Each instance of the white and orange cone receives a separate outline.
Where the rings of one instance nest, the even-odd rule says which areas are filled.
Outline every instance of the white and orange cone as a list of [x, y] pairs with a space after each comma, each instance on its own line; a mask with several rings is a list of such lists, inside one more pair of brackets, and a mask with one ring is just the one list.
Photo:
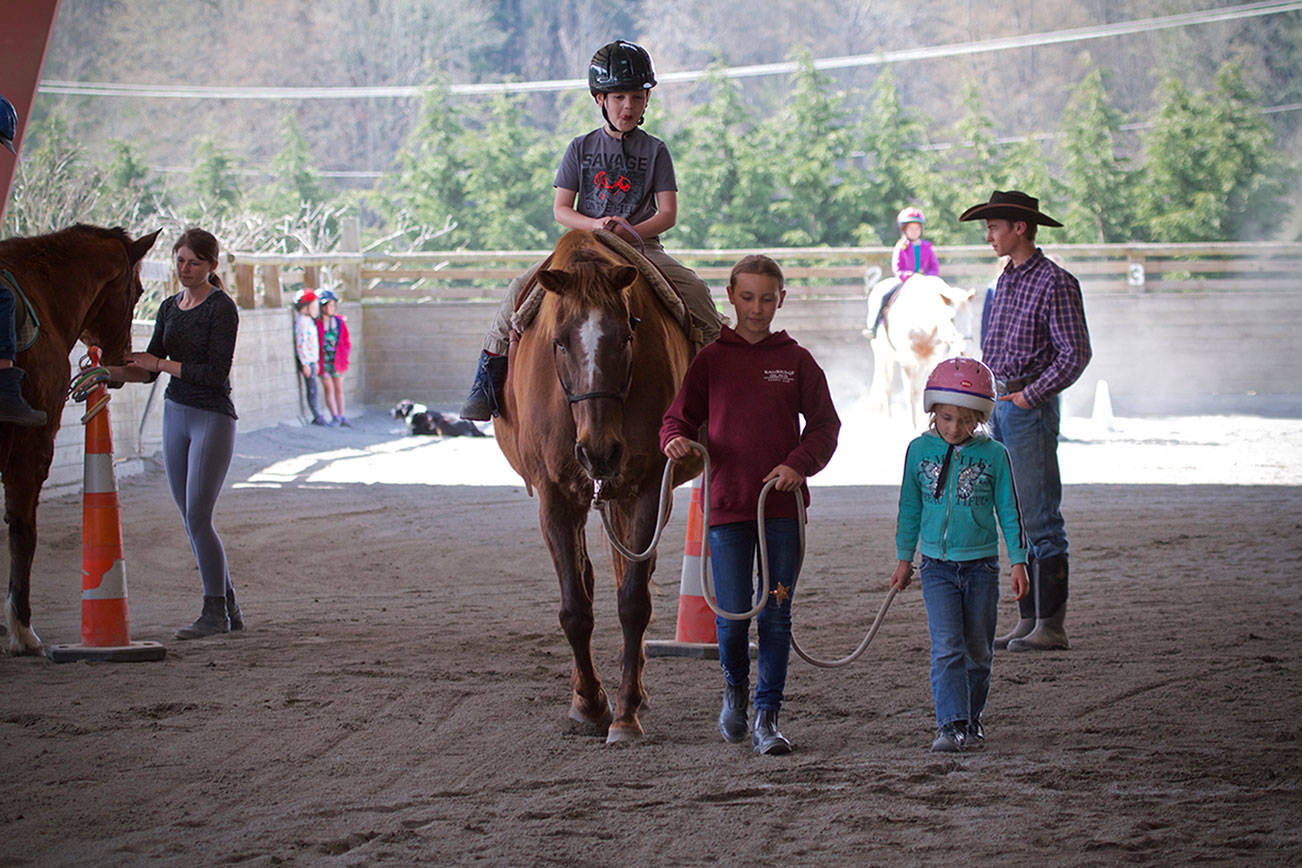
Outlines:
[[[166, 649], [157, 642], [131, 642], [129, 630], [125, 565], [123, 554], [119, 503], [113, 463], [110, 419], [107, 405], [108, 391], [103, 384], [94, 387], [87, 400], [83, 499], [82, 608], [81, 645], [51, 645], [45, 653], [53, 662], [68, 662], [76, 660], [138, 661], [163, 659]], [[99, 349], [90, 348], [91, 364], [99, 365]]]
[[671, 656], [717, 659], [718, 651], [714, 614], [705, 601], [701, 578], [701, 559], [706, 557], [708, 570], [708, 548], [706, 544], [702, 500], [702, 478], [698, 477], [692, 481], [679, 595], [675, 640], [652, 640], [644, 643], [645, 652], [648, 657]]

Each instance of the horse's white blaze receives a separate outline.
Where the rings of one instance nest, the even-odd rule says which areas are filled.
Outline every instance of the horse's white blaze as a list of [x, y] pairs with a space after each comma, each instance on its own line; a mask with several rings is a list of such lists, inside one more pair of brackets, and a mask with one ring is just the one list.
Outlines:
[[30, 627], [19, 624], [18, 620], [13, 610], [11, 599], [6, 598], [5, 614], [9, 633], [8, 642], [8, 648], [11, 654], [20, 654], [40, 651], [41, 647], [41, 640]]
[[579, 336], [579, 343], [585, 359], [586, 367], [586, 384], [585, 389], [590, 389], [596, 378], [597, 351], [602, 332], [599, 312], [594, 310], [590, 312], [587, 320], [580, 329]]

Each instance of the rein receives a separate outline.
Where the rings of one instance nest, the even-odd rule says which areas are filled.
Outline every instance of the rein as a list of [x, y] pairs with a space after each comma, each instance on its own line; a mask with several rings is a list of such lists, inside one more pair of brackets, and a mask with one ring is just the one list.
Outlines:
[[556, 357], [559, 346], [559, 341], [553, 340], [553, 362], [558, 381], [569, 403], [573, 404], [588, 400], [605, 398], [615, 400], [623, 403], [627, 398], [631, 389], [632, 373], [632, 366], [630, 363], [628, 375], [624, 386], [621, 391], [605, 390], [596, 390], [578, 394], [573, 393], [562, 375]]
[[[770, 591], [770, 576], [767, 543], [764, 531], [766, 499], [777, 483], [777, 478], [768, 481], [760, 492], [757, 513], [758, 542], [761, 585], [757, 605], [747, 612], [737, 613], [725, 611], [717, 604], [711, 572], [707, 568], [708, 556], [698, 560], [703, 598], [711, 610], [720, 617], [730, 620], [746, 620], [759, 614], [767, 604]], [[667, 461], [662, 478], [656, 530], [647, 549], [640, 553], [632, 553], [617, 539], [601, 500], [596, 504], [601, 515], [608, 540], [616, 551], [629, 560], [642, 561], [649, 559], [655, 551], [668, 518], [673, 461]], [[835, 660], [827, 660], [815, 657], [803, 650], [792, 631], [791, 640], [792, 649], [806, 662], [820, 668], [839, 668], [851, 664], [862, 655], [875, 637], [897, 592], [892, 587], [888, 592], [863, 640], [849, 655]], [[704, 466], [701, 497], [704, 527], [709, 528], [710, 461], [707, 449], [698, 442], [689, 440], [687, 445], [701, 454]], [[798, 578], [804, 560], [806, 512], [800, 489], [793, 492], [796, 500], [798, 515], [799, 555], [795, 572]], [[791, 597], [794, 604], [794, 580]]]

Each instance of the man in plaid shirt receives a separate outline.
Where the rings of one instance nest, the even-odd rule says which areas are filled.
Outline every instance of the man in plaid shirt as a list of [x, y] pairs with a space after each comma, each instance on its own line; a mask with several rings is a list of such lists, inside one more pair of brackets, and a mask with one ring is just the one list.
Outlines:
[[1033, 592], [1019, 601], [1019, 622], [1009, 634], [997, 638], [994, 646], [1015, 651], [1067, 649], [1069, 645], [1063, 625], [1068, 591], [1068, 545], [1061, 511], [1061, 482], [1056, 452], [1060, 415], [1058, 394], [1080, 376], [1092, 356], [1079, 283], [1071, 274], [1048, 259], [1035, 243], [1038, 226], [1059, 227], [1063, 224], [1040, 212], [1037, 199], [1019, 191], [995, 191], [988, 202], [971, 207], [959, 217], [960, 221], [985, 220], [986, 238], [998, 256], [1009, 258], [983, 318], [982, 358], [996, 376], [999, 398], [992, 419], [993, 435], [1008, 448], [1028, 543]]

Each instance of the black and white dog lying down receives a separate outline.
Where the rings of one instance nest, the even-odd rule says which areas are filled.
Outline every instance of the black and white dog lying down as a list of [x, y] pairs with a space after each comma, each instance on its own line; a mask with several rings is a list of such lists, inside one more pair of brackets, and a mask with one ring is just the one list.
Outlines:
[[473, 422], [461, 419], [452, 415], [429, 410], [426, 405], [403, 399], [393, 408], [392, 415], [407, 422], [408, 433], [413, 435], [460, 436], [482, 437], [486, 436]]

